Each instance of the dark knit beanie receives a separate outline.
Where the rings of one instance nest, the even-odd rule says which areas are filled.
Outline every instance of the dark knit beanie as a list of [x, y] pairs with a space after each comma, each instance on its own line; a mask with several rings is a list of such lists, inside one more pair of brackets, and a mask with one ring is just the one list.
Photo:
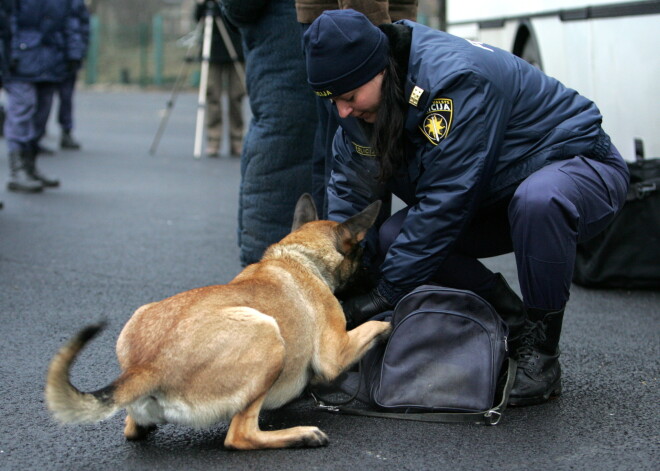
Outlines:
[[308, 82], [318, 96], [330, 98], [358, 88], [373, 78], [385, 68], [389, 59], [389, 46], [387, 36], [369, 21], [366, 16], [352, 9], [325, 11], [313, 22], [303, 36]]

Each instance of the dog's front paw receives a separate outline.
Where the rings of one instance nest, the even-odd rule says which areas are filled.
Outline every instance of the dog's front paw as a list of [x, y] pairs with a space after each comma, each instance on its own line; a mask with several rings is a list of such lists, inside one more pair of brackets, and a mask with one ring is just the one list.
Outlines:
[[378, 341], [385, 341], [390, 335], [392, 331], [392, 326], [390, 322], [379, 321], [375, 321], [382, 325], [382, 330], [376, 337]]

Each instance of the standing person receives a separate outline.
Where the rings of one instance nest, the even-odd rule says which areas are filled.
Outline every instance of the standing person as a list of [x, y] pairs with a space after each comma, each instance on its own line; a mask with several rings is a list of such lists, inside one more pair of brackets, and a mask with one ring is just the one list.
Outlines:
[[244, 128], [242, 106], [245, 93], [245, 85], [236, 71], [232, 57], [226, 46], [218, 27], [215, 21], [222, 21], [231, 39], [232, 44], [237, 54], [237, 60], [243, 65], [244, 59], [240, 35], [235, 27], [229, 25], [221, 11], [219, 5], [215, 0], [196, 4], [195, 17], [198, 22], [205, 14], [208, 8], [212, 9], [214, 17], [208, 79], [206, 124], [207, 130], [207, 148], [206, 152], [209, 157], [218, 157], [223, 134], [222, 117], [222, 98], [223, 90], [226, 90], [229, 103], [229, 123], [230, 153], [234, 156], [241, 156]]
[[[8, 66], [9, 49], [11, 36], [10, 31], [10, 24], [9, 20], [11, 12], [12, 0], [0, 0], [0, 90], [2, 87], [3, 81], [7, 74]], [[5, 112], [4, 108], [0, 107], [2, 119], [0, 121], [0, 126], [4, 128], [4, 122]], [[3, 202], [0, 200], [0, 209], [3, 209]], [[2, 129], [0, 129], [0, 135], [2, 135]]]
[[10, 191], [27, 192], [39, 192], [45, 187], [56, 187], [60, 184], [59, 180], [48, 177], [39, 171], [36, 164], [39, 140], [46, 125], [39, 110], [50, 109], [53, 95], [58, 82], [64, 79], [72, 61], [80, 61], [82, 57], [82, 45], [77, 24], [71, 15], [71, 0], [16, 0], [11, 16], [12, 31], [9, 73], [4, 83], [8, 100], [7, 118], [5, 124], [5, 133], [9, 153], [10, 175], [7, 187]]
[[[459, 38], [409, 21], [374, 27], [365, 16], [352, 10], [325, 11], [304, 35], [309, 85], [319, 94], [332, 101], [340, 118], [340, 128], [334, 140], [334, 165], [328, 192], [330, 219], [344, 220], [374, 200], [393, 192], [408, 205], [380, 225], [377, 243], [369, 248], [380, 277], [372, 290], [344, 301], [345, 316], [353, 326], [391, 307], [409, 291], [429, 281], [476, 292], [494, 305], [511, 329], [511, 352], [519, 360], [510, 405], [539, 404], [562, 392], [558, 344], [573, 271], [577, 243], [602, 232], [625, 202], [629, 176], [626, 164], [601, 127], [602, 116], [595, 104], [512, 54], [487, 45]], [[496, 288], [498, 278], [477, 259], [514, 252], [525, 309], [506, 312]]]
[[[417, 17], [418, 0], [336, 0], [321, 2], [317, 0], [296, 0], [297, 19], [302, 26], [304, 33], [312, 22], [324, 11], [334, 9], [353, 9], [362, 13], [376, 26], [405, 19], [416, 21]], [[317, 96], [316, 103], [318, 122], [315, 134], [313, 160], [312, 195], [321, 214], [321, 218], [327, 218], [327, 187], [332, 166], [332, 141], [339, 125], [338, 116], [328, 100]]]
[[312, 151], [316, 119], [314, 95], [307, 84], [300, 28], [296, 20], [294, 0], [224, 0], [222, 4], [228, 20], [238, 26], [243, 40], [246, 65], [246, 78], [248, 95], [253, 117], [246, 135], [241, 160], [241, 181], [239, 199], [238, 232], [241, 264], [246, 265], [258, 261], [267, 247], [289, 233], [296, 201], [302, 193], [311, 192]]
[[[74, 104], [73, 99], [77, 80], [82, 61], [71, 60], [69, 64], [68, 72], [64, 80], [59, 83], [56, 91], [59, 99], [58, 114], [58, 122], [61, 131], [60, 144], [61, 148], [67, 150], [79, 150], [81, 147], [80, 143], [73, 137], [74, 119]], [[72, 0], [72, 11], [73, 19], [77, 22], [80, 33], [80, 38], [83, 50], [81, 59], [85, 57], [89, 42], [90, 28], [89, 24], [90, 18], [89, 12], [84, 0]]]

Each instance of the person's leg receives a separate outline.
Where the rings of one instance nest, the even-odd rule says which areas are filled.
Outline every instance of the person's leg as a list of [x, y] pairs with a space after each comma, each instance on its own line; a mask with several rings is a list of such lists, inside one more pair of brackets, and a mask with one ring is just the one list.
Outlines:
[[242, 147], [244, 130], [243, 113], [243, 99], [245, 95], [244, 85], [241, 80], [237, 72], [233, 63], [223, 65], [227, 79], [227, 90], [229, 106], [229, 126], [230, 148], [230, 154], [234, 156], [240, 156], [242, 152]]
[[580, 156], [567, 160], [554, 163], [534, 173], [519, 186], [511, 203], [509, 211], [520, 284], [529, 319], [526, 330], [517, 347], [516, 355], [519, 363], [516, 379], [510, 398], [510, 405], [524, 405], [540, 403], [561, 393], [561, 374], [558, 345], [561, 333], [565, 306], [568, 300], [575, 259], [577, 243], [590, 238], [602, 231], [614, 218], [625, 201], [628, 177], [626, 165], [617, 150], [612, 146], [610, 154], [603, 163]]
[[36, 88], [33, 83], [16, 81], [8, 81], [4, 85], [7, 96], [7, 113], [4, 130], [9, 154], [10, 178], [6, 186], [10, 191], [25, 192], [40, 192], [43, 188], [43, 184], [28, 172], [28, 153], [32, 151], [31, 144], [35, 135], [33, 119], [37, 104], [37, 97]]
[[38, 82], [34, 84], [36, 88], [37, 104], [33, 118], [35, 134], [34, 138], [32, 142], [32, 147], [35, 152], [49, 155], [54, 153], [52, 150], [44, 148], [40, 144], [41, 139], [45, 136], [47, 125], [52, 107], [53, 99], [58, 83], [46, 82]]
[[312, 153], [316, 117], [313, 93], [307, 83], [300, 33], [293, 3], [269, 2], [259, 20], [240, 29], [243, 40], [247, 71], [247, 82], [252, 118], [241, 156], [241, 182], [239, 198], [239, 242], [241, 262], [245, 265], [259, 260], [267, 247], [290, 232], [295, 205], [301, 193], [311, 193]]
[[58, 113], [58, 121], [61, 131], [60, 147], [63, 149], [74, 150], [80, 149], [80, 144], [73, 138], [72, 133], [74, 124], [73, 115], [73, 98], [77, 76], [77, 72], [68, 75], [63, 81], [58, 84], [57, 89], [57, 94], [59, 98]]
[[207, 102], [206, 113], [207, 147], [206, 153], [210, 157], [218, 157], [219, 153], [223, 130], [222, 129], [222, 108], [221, 104], [223, 84], [222, 67], [220, 64], [209, 63], [209, 71], [206, 98]]
[[61, 184], [58, 179], [48, 177], [39, 171], [37, 167], [37, 155], [43, 151], [39, 143], [40, 139], [45, 135], [49, 115], [52, 107], [53, 97], [56, 90], [57, 84], [49, 82], [35, 83], [37, 100], [36, 111], [33, 119], [34, 123], [35, 135], [30, 147], [26, 156], [27, 168], [29, 174], [34, 178], [42, 182], [44, 187], [57, 187]]

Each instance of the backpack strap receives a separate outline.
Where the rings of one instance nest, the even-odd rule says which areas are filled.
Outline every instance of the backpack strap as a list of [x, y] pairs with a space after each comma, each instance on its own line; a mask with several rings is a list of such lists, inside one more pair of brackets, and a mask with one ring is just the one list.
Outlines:
[[474, 423], [488, 425], [497, 425], [500, 421], [507, 405], [510, 392], [513, 386], [517, 365], [516, 359], [508, 358], [507, 376], [501, 400], [497, 405], [487, 410], [476, 412], [439, 412], [417, 413], [401, 413], [385, 412], [351, 408], [340, 405], [327, 405], [313, 394], [318, 408], [326, 411], [344, 414], [393, 419], [443, 423]]

